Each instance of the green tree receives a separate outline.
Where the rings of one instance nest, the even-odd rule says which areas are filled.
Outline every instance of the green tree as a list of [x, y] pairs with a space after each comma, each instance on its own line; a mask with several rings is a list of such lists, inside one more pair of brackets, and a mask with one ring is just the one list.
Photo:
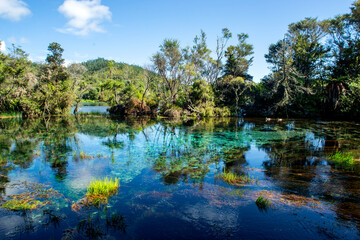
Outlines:
[[178, 96], [178, 92], [181, 84], [182, 78], [182, 71], [181, 66], [183, 58], [180, 48], [179, 42], [177, 40], [165, 39], [163, 43], [160, 47], [160, 51], [154, 55], [153, 54], [152, 60], [156, 69], [158, 73], [161, 77], [163, 81], [163, 92], [166, 102], [172, 105], [175, 104]]
[[[312, 81], [316, 81], [319, 73], [318, 71], [325, 71], [324, 66], [320, 64], [322, 59], [324, 59], [325, 55], [328, 51], [321, 42], [322, 38], [325, 36], [325, 32], [323, 30], [322, 24], [313, 18], [307, 18], [299, 22], [290, 24], [289, 29], [287, 35], [291, 45], [292, 50], [294, 51], [293, 56], [293, 65], [297, 70], [303, 78], [305, 88], [306, 87], [310, 87], [312, 82]], [[320, 65], [322, 68], [317, 67]]]
[[59, 43], [51, 43], [48, 48], [50, 52], [46, 60], [46, 64], [41, 66], [40, 72], [38, 77], [39, 81], [38, 85], [34, 94], [26, 103], [23, 107], [25, 116], [28, 117], [39, 115], [46, 115], [59, 114], [68, 112], [75, 96], [74, 95], [73, 85], [70, 80], [69, 75], [65, 67], [61, 65], [64, 61], [62, 54], [63, 50]]
[[293, 63], [294, 63], [293, 51], [289, 42], [288, 39], [285, 38], [275, 44], [272, 44], [269, 48], [269, 53], [265, 55], [266, 61], [272, 65], [272, 73], [264, 80], [267, 86], [271, 86], [268, 90], [268, 97], [274, 101], [274, 105], [271, 107], [276, 111], [280, 107], [285, 109], [287, 116], [288, 114], [288, 107], [294, 103], [299, 96], [304, 93], [311, 93], [311, 89], [303, 86], [301, 81], [300, 74], [297, 70]]
[[91, 87], [86, 83], [85, 78], [85, 74], [87, 70], [85, 66], [81, 64], [71, 64], [67, 69], [70, 75], [70, 77], [73, 82], [73, 89], [75, 94], [75, 98], [76, 106], [73, 112], [75, 115], [78, 111], [79, 107], [79, 105], [84, 95]]
[[249, 35], [242, 33], [238, 35], [238, 44], [234, 46], [234, 45], [229, 46], [225, 52], [226, 62], [224, 71], [225, 75], [231, 75], [235, 77], [241, 77], [252, 81], [252, 76], [248, 75], [248, 70], [251, 65], [253, 61], [253, 57], [249, 57], [254, 54], [252, 44], [245, 43]]
[[60, 65], [64, 64], [64, 60], [62, 57], [64, 50], [59, 43], [55, 42], [51, 43], [50, 43], [48, 47], [48, 51], [50, 52], [47, 56], [46, 61], [48, 64], [53, 65], [57, 67], [62, 66]]

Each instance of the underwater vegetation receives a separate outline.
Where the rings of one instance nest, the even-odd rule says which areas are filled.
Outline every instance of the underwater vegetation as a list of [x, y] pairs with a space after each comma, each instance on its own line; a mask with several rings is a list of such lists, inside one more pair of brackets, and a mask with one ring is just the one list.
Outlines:
[[79, 160], [85, 160], [92, 159], [101, 158], [105, 159], [110, 157], [105, 156], [101, 153], [100, 153], [96, 155], [89, 155], [85, 153], [82, 151], [77, 155], [76, 151], [73, 155], [74, 157], [74, 159]]
[[255, 202], [259, 209], [263, 210], [268, 208], [271, 205], [271, 201], [270, 200], [266, 198], [261, 195], [260, 195]]
[[349, 170], [353, 168], [356, 162], [353, 155], [350, 153], [344, 153], [340, 151], [335, 152], [335, 153], [328, 155], [328, 159], [329, 159], [337, 166], [341, 168], [348, 169], [350, 169]]
[[27, 199], [16, 200], [15, 198], [4, 203], [4, 204], [0, 206], [9, 210], [16, 211], [29, 210], [33, 210], [37, 208], [45, 205], [46, 204], [37, 200]]
[[60, 214], [58, 214], [51, 209], [47, 209], [43, 210], [43, 215], [47, 217], [47, 218], [43, 224], [48, 226], [48, 225], [52, 224], [56, 227], [59, 226], [60, 222], [65, 219], [66, 219], [66, 215]]
[[124, 233], [126, 233], [127, 224], [126, 224], [124, 216], [115, 212], [114, 213], [105, 215], [101, 214], [96, 214], [85, 219], [81, 220], [75, 228], [66, 229], [63, 233], [62, 239], [67, 240], [74, 239], [78, 239], [79, 236], [88, 239], [101, 239], [106, 236], [106, 235], [109, 230], [118, 231]]
[[256, 181], [253, 177], [245, 175], [239, 175], [233, 172], [227, 172], [224, 170], [218, 177], [228, 184], [233, 185], [242, 184], [255, 183]]
[[82, 151], [81, 151], [79, 155], [82, 160], [85, 159], [92, 159], [96, 157], [89, 155], [88, 155]]
[[245, 194], [245, 190], [236, 189], [238, 190], [234, 190], [227, 193], [229, 196], [234, 197], [243, 197]]
[[122, 231], [124, 234], [126, 231], [126, 229], [127, 225], [126, 225], [124, 216], [121, 215], [115, 212], [116, 213], [112, 213], [111, 216], [107, 216], [106, 219], [106, 226], [109, 227], [113, 228], [115, 230]]
[[158, 157], [154, 163], [153, 169], [157, 172], [161, 174], [163, 181], [167, 184], [175, 184], [181, 179], [185, 182], [190, 181], [194, 183], [200, 183], [204, 181], [205, 176], [209, 171], [209, 165], [215, 160], [203, 158], [207, 151], [197, 150], [199, 151], [188, 152], [184, 152], [182, 156], [180, 157], [175, 156], [171, 157], [167, 157], [163, 155]]
[[32, 210], [48, 205], [52, 203], [49, 199], [62, 196], [62, 194], [51, 188], [49, 189], [45, 185], [37, 183], [31, 183], [25, 182], [23, 183], [15, 184], [9, 187], [25, 186], [24, 187], [26, 191], [19, 194], [7, 196], [11, 198], [1, 205], [2, 209], [3, 208], [14, 211], [21, 211]]

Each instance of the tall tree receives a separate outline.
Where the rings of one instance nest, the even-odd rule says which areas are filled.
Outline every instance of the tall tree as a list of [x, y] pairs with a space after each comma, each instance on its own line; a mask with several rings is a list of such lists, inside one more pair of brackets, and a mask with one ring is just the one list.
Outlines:
[[319, 73], [317, 70], [324, 71], [324, 65], [322, 69], [318, 68], [319, 64], [324, 57], [328, 50], [325, 48], [321, 42], [322, 38], [325, 36], [325, 32], [323, 31], [322, 24], [318, 22], [316, 18], [307, 18], [299, 22], [290, 24], [289, 26], [289, 30], [287, 34], [287, 38], [289, 39], [293, 53], [293, 65], [297, 70], [300, 74], [303, 79], [305, 87], [309, 87], [312, 82], [316, 78]]
[[222, 35], [219, 37], [217, 37], [216, 52], [215, 50], [216, 55], [216, 59], [210, 58], [208, 59], [205, 73], [206, 77], [205, 77], [209, 83], [217, 85], [219, 83], [220, 75], [222, 74], [223, 68], [223, 64], [222, 60], [223, 60], [225, 54], [225, 50], [228, 42], [232, 37], [232, 34], [228, 28], [223, 28], [222, 31]]
[[63, 50], [59, 43], [54, 42], [49, 44], [48, 51], [50, 52], [47, 57], [46, 64], [42, 66], [39, 76], [38, 94], [36, 96], [37, 101], [40, 105], [40, 110], [42, 115], [51, 114], [58, 114], [68, 112], [74, 98], [74, 92], [69, 78], [69, 74], [66, 69], [62, 64], [64, 63], [64, 59], [62, 57]]
[[59, 43], [55, 42], [51, 43], [50, 43], [48, 47], [48, 51], [50, 52], [47, 56], [46, 61], [48, 64], [53, 65], [58, 67], [64, 64], [64, 60], [62, 57], [64, 50]]
[[267, 84], [272, 87], [270, 88], [268, 93], [270, 97], [274, 99], [275, 103], [273, 107], [275, 110], [280, 107], [285, 108], [286, 114], [288, 114], [288, 108], [297, 98], [300, 94], [307, 93], [311, 93], [311, 89], [304, 87], [299, 78], [300, 74], [297, 70], [293, 64], [293, 52], [289, 41], [285, 38], [275, 44], [272, 44], [269, 48], [269, 53], [265, 55], [266, 61], [272, 65], [272, 69], [273, 73], [269, 75], [266, 79]]
[[72, 79], [73, 83], [73, 88], [75, 95], [75, 100], [76, 104], [75, 108], [73, 112], [75, 114], [78, 112], [79, 106], [84, 94], [92, 87], [88, 85], [85, 80], [85, 73], [87, 72], [87, 68], [84, 65], [76, 63], [78, 64], [71, 64], [67, 69], [67, 70], [70, 74], [70, 78]]
[[248, 70], [251, 65], [253, 61], [253, 57], [249, 57], [254, 54], [252, 44], [245, 43], [249, 35], [242, 33], [237, 35], [238, 39], [238, 44], [234, 46], [234, 45], [229, 46], [225, 52], [226, 62], [224, 71], [225, 75], [231, 75], [235, 77], [240, 77], [244, 78], [248, 80], [252, 80], [252, 76], [248, 75]]
[[158, 73], [159, 73], [162, 78], [164, 85], [163, 92], [164, 90], [164, 96], [166, 100], [167, 98], [167, 103], [175, 104], [178, 94], [182, 79], [182, 72], [181, 65], [183, 58], [180, 48], [179, 42], [177, 40], [165, 39], [163, 43], [160, 47], [160, 51], [153, 56], [152, 60]]

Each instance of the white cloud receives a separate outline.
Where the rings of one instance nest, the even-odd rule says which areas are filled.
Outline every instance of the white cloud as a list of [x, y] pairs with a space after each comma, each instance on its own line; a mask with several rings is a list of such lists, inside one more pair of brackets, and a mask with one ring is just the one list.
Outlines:
[[72, 64], [77, 63], [77, 61], [69, 59], [65, 59], [63, 66], [68, 67]]
[[101, 5], [101, 0], [65, 0], [64, 2], [58, 9], [59, 12], [69, 19], [67, 23], [67, 27], [58, 30], [61, 32], [66, 33], [71, 33], [77, 35], [87, 35], [92, 32], [105, 32], [104, 29], [99, 25], [106, 20], [111, 20], [111, 16], [112, 14], [107, 6]]
[[28, 7], [26, 3], [21, 0], [0, 0], [0, 18], [3, 18], [15, 21], [19, 21], [21, 18], [31, 14], [31, 12]]
[[6, 50], [6, 46], [4, 41], [0, 41], [0, 50], [1, 52], [5, 52]]

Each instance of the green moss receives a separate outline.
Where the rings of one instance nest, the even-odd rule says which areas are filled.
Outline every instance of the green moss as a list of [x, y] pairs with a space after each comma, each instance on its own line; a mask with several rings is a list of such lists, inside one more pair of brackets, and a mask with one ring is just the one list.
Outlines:
[[107, 203], [108, 200], [110, 196], [114, 195], [118, 190], [120, 184], [119, 183], [118, 179], [115, 178], [114, 180], [110, 178], [110, 179], [106, 177], [105, 179], [101, 180], [102, 179], [92, 181], [87, 189], [87, 192], [86, 197], [90, 205], [98, 205], [102, 204]]
[[255, 202], [259, 209], [266, 209], [271, 205], [271, 201], [270, 200], [266, 198], [261, 195], [260, 195]]
[[3, 204], [2, 203], [2, 207], [7, 209], [10, 210], [17, 211], [28, 210], [32, 210], [45, 205], [46, 204], [39, 201], [30, 199], [22, 200], [18, 200], [14, 199], [8, 201]]

